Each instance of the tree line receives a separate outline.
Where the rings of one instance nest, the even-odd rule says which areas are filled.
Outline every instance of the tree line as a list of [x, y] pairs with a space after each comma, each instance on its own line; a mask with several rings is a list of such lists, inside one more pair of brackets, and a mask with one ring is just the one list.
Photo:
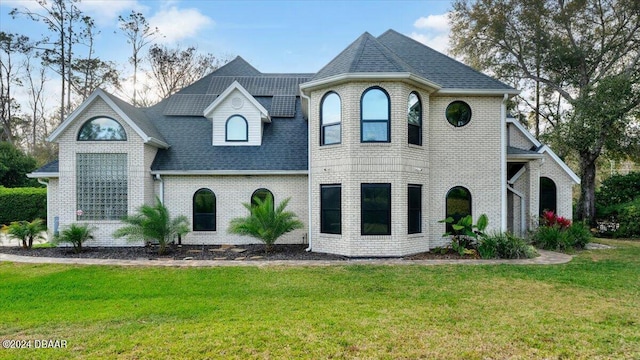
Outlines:
[[[163, 36], [159, 29], [152, 27], [142, 13], [134, 11], [125, 16], [119, 16], [116, 33], [123, 35], [131, 52], [128, 60], [134, 70], [131, 75], [120, 70], [124, 65], [96, 56], [96, 50], [100, 33], [95, 24], [94, 19], [81, 11], [77, 5], [80, 0], [37, 0], [38, 10], [22, 7], [14, 8], [9, 14], [14, 18], [23, 18], [45, 25], [46, 31], [39, 38], [31, 38], [19, 33], [0, 32], [0, 141], [8, 142], [37, 158], [39, 163], [44, 163], [57, 157], [57, 150], [53, 144], [48, 144], [45, 140], [49, 133], [56, 127], [97, 88], [103, 88], [120, 96], [135, 106], [149, 107], [214, 70], [228, 60], [217, 57], [210, 53], [200, 53], [196, 47], [168, 46], [159, 43]], [[57, 83], [60, 97], [53, 104], [46, 93], [47, 83]], [[126, 81], [132, 81], [131, 91], [123, 86]]]

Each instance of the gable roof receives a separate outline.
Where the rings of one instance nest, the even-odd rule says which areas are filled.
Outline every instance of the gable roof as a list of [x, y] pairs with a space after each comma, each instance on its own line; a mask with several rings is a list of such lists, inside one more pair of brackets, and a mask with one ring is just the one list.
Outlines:
[[142, 138], [144, 142], [161, 148], [167, 148], [169, 146], [162, 135], [155, 127], [148, 117], [144, 113], [142, 109], [137, 108], [99, 88], [98, 88], [75, 110], [66, 119], [47, 139], [47, 141], [54, 142], [74, 120], [98, 98], [102, 99], [113, 110]]
[[257, 108], [260, 113], [263, 122], [271, 122], [268, 111], [250, 94], [247, 91], [238, 81], [235, 81], [223, 92], [204, 110], [203, 115], [208, 118], [218, 105], [219, 106], [233, 91], [238, 91], [256, 108]]
[[[513, 118], [507, 118], [506, 120], [507, 124], [511, 124], [525, 136], [531, 143], [536, 148], [536, 152], [540, 154], [547, 153], [567, 174], [576, 184], [580, 184], [581, 180], [567, 165], [560, 157], [555, 154], [551, 148], [546, 145], [544, 145], [537, 140], [520, 122]], [[510, 148], [513, 153], [517, 152], [521, 154], [523, 152], [529, 152], [529, 151], [511, 147], [508, 147], [508, 152]]]

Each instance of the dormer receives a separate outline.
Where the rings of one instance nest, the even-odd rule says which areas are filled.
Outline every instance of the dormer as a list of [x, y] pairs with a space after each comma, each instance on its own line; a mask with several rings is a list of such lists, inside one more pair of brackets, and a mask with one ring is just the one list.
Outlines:
[[231, 85], [220, 94], [204, 111], [204, 116], [212, 121], [212, 146], [260, 146], [262, 143], [263, 123], [270, 123], [271, 119], [267, 110], [238, 82], [234, 81]]

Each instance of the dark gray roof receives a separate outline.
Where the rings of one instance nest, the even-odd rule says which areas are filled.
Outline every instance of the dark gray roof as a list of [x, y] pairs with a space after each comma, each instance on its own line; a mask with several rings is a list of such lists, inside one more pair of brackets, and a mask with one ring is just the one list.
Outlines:
[[507, 146], [507, 154], [510, 155], [541, 155], [538, 151], [522, 149], [510, 146]]
[[189, 116], [202, 116], [206, 108], [216, 99], [217, 95], [215, 94], [184, 94], [178, 93], [167, 99], [167, 104], [164, 111], [164, 115]]
[[143, 109], [137, 108], [130, 104], [113, 95], [103, 91], [136, 125], [143, 131], [146, 135], [166, 143], [166, 141], [163, 136], [156, 128], [150, 119], [146, 115]]
[[[158, 128], [163, 132], [171, 145], [170, 149], [163, 149], [159, 150], [152, 165], [152, 171], [172, 170], [176, 171], [199, 170], [307, 170], [307, 123], [303, 118], [300, 109], [300, 100], [296, 99], [296, 113], [294, 118], [282, 118], [272, 117], [272, 123], [264, 123], [262, 142], [262, 146], [212, 146], [212, 124], [210, 120], [203, 117], [178, 117], [161, 115], [163, 110], [161, 106], [155, 109], [157, 117], [155, 121]], [[271, 107], [272, 97], [258, 97], [257, 100], [267, 109]]]
[[353, 73], [397, 72], [403, 72], [418, 73], [399, 56], [392, 51], [367, 32], [365, 32], [317, 73], [311, 80], [316, 80], [342, 74]]
[[377, 38], [379, 42], [398, 55], [416, 71], [416, 74], [432, 82], [439, 84], [444, 89], [501, 90], [516, 90], [510, 86], [488, 76], [456, 60], [434, 50], [427, 46], [393, 30], [388, 30]]
[[35, 173], [58, 173], [59, 171], [59, 160], [55, 160], [46, 164], [38, 169], [33, 172]]

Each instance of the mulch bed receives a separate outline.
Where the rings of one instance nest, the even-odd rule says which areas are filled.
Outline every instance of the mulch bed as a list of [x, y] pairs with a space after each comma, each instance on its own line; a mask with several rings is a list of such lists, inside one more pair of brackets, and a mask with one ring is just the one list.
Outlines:
[[[152, 246], [142, 247], [87, 247], [79, 254], [74, 253], [72, 248], [68, 247], [24, 249], [20, 247], [0, 247], [0, 253], [4, 253], [24, 256], [70, 258], [113, 259], [136, 260], [145, 259], [158, 260], [167, 259], [182, 260], [186, 259], [193, 260], [319, 260], [348, 260], [348, 257], [338, 255], [305, 251], [307, 244], [279, 244], [266, 254], [264, 244], [252, 245], [223, 246], [217, 245], [195, 245], [169, 246], [165, 254], [158, 255], [157, 247]], [[402, 259], [413, 260], [438, 259], [472, 259], [472, 256], [462, 257], [453, 252], [445, 254], [426, 252], [404, 257]]]

